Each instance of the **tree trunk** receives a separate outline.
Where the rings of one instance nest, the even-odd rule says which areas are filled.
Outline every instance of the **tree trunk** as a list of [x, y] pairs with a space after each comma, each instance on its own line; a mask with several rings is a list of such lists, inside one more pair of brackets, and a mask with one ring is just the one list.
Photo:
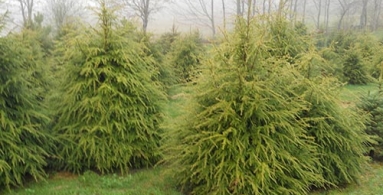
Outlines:
[[226, 13], [225, 0], [222, 0], [222, 4], [223, 18], [223, 28], [226, 29]]
[[322, 0], [319, 0], [318, 11], [317, 20], [317, 24], [316, 25], [317, 29], [320, 29], [320, 20], [322, 5]]
[[262, 6], [263, 10], [263, 14], [266, 14], [266, 0], [264, 0], [263, 3], [263, 8]]
[[343, 22], [344, 16], [346, 15], [347, 11], [343, 11], [341, 14], [338, 24], [338, 30], [340, 30]]
[[149, 13], [150, 5], [150, 0], [145, 0], [144, 3], [143, 9], [144, 8], [142, 17], [143, 27], [143, 31], [145, 35], [147, 31], [147, 29], [149, 18], [150, 11]]
[[368, 0], [363, 0], [362, 3], [362, 11], [360, 17], [360, 28], [362, 29], [366, 27], [367, 23], [367, 10]]
[[216, 34], [215, 24], [214, 13], [214, 0], [211, 0], [211, 23], [213, 36], [217, 35]]
[[305, 21], [305, 17], [306, 13], [305, 15], [306, 11], [306, 8], [307, 0], [304, 0], [303, 7], [303, 11], [302, 22], [304, 25]]
[[237, 8], [237, 16], [243, 15], [241, 13], [241, 0], [237, 0], [236, 3], [237, 1], [237, 6], [236, 4]]
[[375, 0], [374, 3], [374, 11], [372, 20], [371, 25], [372, 23], [372, 30], [374, 31], [378, 28], [380, 15], [381, 9], [382, 0]]
[[329, 22], [330, 8], [331, 0], [326, 0], [325, 3], [325, 29], [324, 29], [326, 33], [328, 32]]

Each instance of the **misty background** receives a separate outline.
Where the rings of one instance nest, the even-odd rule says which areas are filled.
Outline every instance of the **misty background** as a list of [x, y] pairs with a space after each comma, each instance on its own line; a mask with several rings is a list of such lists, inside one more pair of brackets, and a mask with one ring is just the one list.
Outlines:
[[[203, 36], [210, 37], [214, 36], [224, 28], [230, 29], [235, 19], [238, 14], [246, 14], [249, 9], [252, 15], [271, 14], [282, 6], [288, 11], [286, 13], [291, 20], [305, 23], [311, 31], [326, 32], [330, 30], [335, 30], [359, 28], [365, 28], [373, 31], [381, 28], [381, 9], [382, 0], [287, 0], [282, 3], [278, 0], [252, 0], [252, 8], [247, 7], [247, 0], [132, 0], [111, 0], [110, 5], [118, 8], [120, 17], [135, 21], [139, 27], [146, 23], [145, 30], [157, 34], [171, 31], [174, 28], [181, 32], [199, 30]], [[41, 13], [44, 17], [43, 23], [46, 25], [57, 26], [58, 20], [55, 20], [55, 10], [61, 12], [62, 23], [81, 20], [87, 23], [94, 24], [94, 14], [91, 10], [91, 7], [97, 5], [94, 0], [3, 0], [1, 6], [1, 13], [8, 12], [7, 28], [3, 30], [3, 34], [18, 30], [25, 24], [25, 15], [32, 14], [32, 19], [36, 14]], [[146, 20], [142, 15], [146, 15]]]

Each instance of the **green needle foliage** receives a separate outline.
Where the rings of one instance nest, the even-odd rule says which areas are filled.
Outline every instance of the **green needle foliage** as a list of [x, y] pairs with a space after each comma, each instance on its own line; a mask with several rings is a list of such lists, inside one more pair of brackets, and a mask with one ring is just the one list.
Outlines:
[[190, 105], [189, 114], [185, 116], [185, 120], [175, 125], [173, 131], [169, 132], [166, 149], [167, 160], [176, 171], [177, 180], [184, 191], [194, 194], [298, 194], [308, 193], [310, 184], [320, 184], [324, 181], [316, 169], [316, 150], [314, 140], [306, 135], [305, 124], [298, 116], [301, 111], [306, 109], [306, 103], [302, 101], [295, 95], [294, 88], [290, 86], [297, 82], [299, 74], [291, 67], [286, 59], [279, 59], [271, 56], [268, 44], [273, 38], [264, 27], [262, 23], [256, 23], [256, 19], [249, 21], [239, 19], [234, 33], [225, 36], [222, 44], [213, 52], [213, 58], [204, 62], [201, 77], [197, 79], [195, 87], [196, 94]]
[[366, 121], [365, 123], [367, 127], [366, 132], [370, 135], [375, 136], [377, 139], [375, 143], [373, 141], [371, 144], [373, 147], [369, 153], [370, 156], [375, 160], [383, 160], [383, 91], [382, 87], [383, 81], [382, 83], [383, 75], [383, 62], [380, 65], [381, 72], [379, 78], [378, 86], [378, 90], [373, 92], [369, 92], [368, 94], [361, 97], [361, 101], [358, 105], [359, 108], [369, 114], [370, 120]]
[[169, 62], [174, 68], [175, 73], [179, 83], [184, 83], [190, 81], [196, 77], [196, 70], [197, 70], [203, 55], [204, 51], [204, 47], [201, 40], [200, 36], [198, 32], [196, 32], [183, 36], [178, 36], [176, 40], [171, 44], [171, 50], [168, 54], [169, 58]]
[[367, 126], [366, 132], [370, 135], [377, 136], [378, 140], [377, 139], [377, 143], [372, 143], [373, 148], [371, 150], [369, 155], [375, 160], [383, 160], [383, 96], [382, 91], [378, 90], [380, 91], [374, 92], [368, 93], [368, 94], [361, 97], [361, 102], [358, 106], [358, 107], [366, 112], [370, 115], [370, 120], [366, 122], [366, 126]]
[[[306, 124], [307, 136], [314, 138], [317, 150], [319, 166], [317, 167], [319, 172], [326, 181], [326, 185], [340, 185], [355, 182], [362, 168], [365, 166], [366, 160], [363, 155], [366, 151], [366, 144], [369, 138], [365, 132], [365, 126], [366, 116], [354, 110], [343, 108], [339, 96], [339, 90], [342, 85], [336, 78], [329, 76], [328, 62], [319, 56], [319, 52], [315, 49], [314, 44], [306, 39], [300, 39], [305, 41], [307, 48], [300, 51], [298, 55], [294, 58], [295, 64], [293, 64], [303, 77], [299, 82], [295, 85], [296, 89], [295, 93], [299, 95], [308, 105], [305, 111], [304, 109], [299, 116]], [[300, 36], [289, 26], [291, 37]]]
[[190, 103], [190, 107], [184, 119], [177, 123], [167, 136], [166, 159], [176, 170], [176, 176], [183, 190], [192, 194], [306, 194], [310, 189], [339, 185], [354, 182], [366, 162], [363, 154], [366, 150], [366, 144], [369, 138], [364, 131], [365, 117], [354, 110], [343, 108], [337, 94], [340, 84], [335, 78], [326, 76], [327, 62], [322, 59], [311, 42], [307, 41], [302, 32], [295, 29], [281, 17], [269, 20], [262, 20], [258, 18], [251, 20], [238, 19], [234, 33], [226, 35], [221, 45], [215, 48], [211, 58], [203, 62], [202, 75], [196, 81], [193, 91], [197, 93]]
[[101, 7], [98, 12], [99, 23], [97, 28], [86, 28], [77, 36], [67, 36], [58, 48], [63, 51], [62, 55], [66, 57], [63, 74], [66, 78], [61, 87], [61, 98], [57, 103], [54, 132], [61, 140], [58, 151], [60, 159], [60, 165], [69, 170], [78, 172], [87, 169], [95, 169], [103, 173], [113, 171], [117, 169], [124, 173], [133, 167], [149, 166], [156, 162], [160, 157], [158, 149], [160, 140], [160, 136], [157, 126], [161, 120], [160, 109], [160, 101], [164, 96], [159, 87], [153, 80], [156, 75], [156, 70], [153, 66], [152, 58], [145, 56], [145, 45], [134, 40], [134, 30], [129, 24], [117, 22], [112, 10], [106, 7], [105, 2], [100, 1]]
[[354, 85], [365, 85], [367, 84], [369, 80], [366, 69], [365, 65], [364, 65], [361, 57], [359, 54], [359, 50], [355, 49], [353, 50], [347, 51], [346, 54], [343, 67], [343, 73], [345, 78], [349, 84]]
[[39, 48], [33, 47], [37, 50], [32, 50], [32, 47], [18, 36], [9, 35], [5, 37], [0, 38], [0, 137], [0, 186], [4, 186], [9, 187], [15, 185], [22, 185], [24, 181], [24, 175], [32, 176], [36, 180], [43, 179], [46, 175], [43, 169], [46, 164], [45, 158], [49, 154], [43, 149], [48, 147], [50, 142], [47, 135], [43, 129], [48, 121], [47, 117], [40, 113], [43, 109], [39, 87], [42, 86], [40, 81], [41, 77], [36, 76], [36, 72], [39, 68], [40, 62], [35, 56]]

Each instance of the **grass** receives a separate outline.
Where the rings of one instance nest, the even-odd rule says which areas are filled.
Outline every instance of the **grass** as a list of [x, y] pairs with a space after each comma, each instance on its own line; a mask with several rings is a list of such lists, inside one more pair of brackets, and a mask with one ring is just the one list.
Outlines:
[[383, 194], [383, 164], [375, 163], [373, 163], [365, 172], [361, 177], [359, 183], [357, 184], [350, 185], [345, 188], [334, 189], [326, 191], [316, 192], [312, 193], [312, 195], [379, 195]]
[[4, 192], [0, 194], [11, 195], [88, 195], [182, 195], [174, 188], [174, 182], [171, 177], [167, 173], [166, 169], [159, 167], [151, 169], [139, 171], [133, 174], [122, 176], [115, 174], [101, 176], [92, 171], [88, 171], [83, 174], [78, 176], [65, 172], [56, 173], [45, 182], [32, 183], [28, 184], [23, 188], [12, 190], [9, 192]]
[[361, 95], [366, 95], [370, 92], [373, 92], [378, 90], [378, 85], [376, 84], [370, 83], [372, 84], [364, 85], [347, 85], [343, 87], [340, 93], [340, 97], [344, 102], [348, 103], [352, 103], [358, 102]]
[[[115, 174], [101, 176], [93, 172], [89, 171], [81, 175], [75, 175], [65, 172], [54, 173], [47, 181], [41, 182], [30, 182], [22, 188], [14, 189], [10, 191], [0, 191], [0, 194], [9, 195], [104, 195], [182, 195], [175, 189], [175, 181], [168, 172], [166, 167], [158, 167], [151, 169], [141, 170], [131, 174], [123, 176]], [[325, 191], [317, 191], [309, 194], [312, 195], [372, 195], [383, 194], [383, 168], [383, 164], [376, 163], [371, 165], [361, 177], [359, 183], [348, 186], [345, 188], [334, 189]], [[185, 104], [185, 101], [190, 93], [186, 87], [180, 86], [170, 90], [170, 100], [164, 107], [165, 114], [169, 116], [166, 120], [167, 123], [171, 123], [178, 116], [182, 114], [182, 108]], [[376, 90], [377, 86], [373, 84], [362, 86], [345, 86], [341, 91], [340, 96], [342, 101], [354, 103], [359, 99], [360, 95]]]

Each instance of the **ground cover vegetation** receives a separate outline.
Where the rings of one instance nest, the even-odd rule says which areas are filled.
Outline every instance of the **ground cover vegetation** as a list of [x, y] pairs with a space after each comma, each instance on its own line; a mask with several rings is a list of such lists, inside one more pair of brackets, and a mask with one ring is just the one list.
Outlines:
[[[307, 29], [304, 24], [289, 21], [283, 8], [272, 14], [254, 16], [250, 14], [236, 18], [234, 28], [223, 32], [211, 42], [203, 41], [199, 32], [179, 33], [174, 29], [158, 38], [138, 29], [130, 21], [117, 17], [116, 10], [105, 1], [99, 1], [98, 7], [93, 10], [99, 22], [94, 26], [78, 23], [64, 25], [57, 36], [49, 37], [50, 28], [43, 25], [44, 18], [38, 14], [21, 32], [9, 34], [0, 38], [0, 187], [0, 193], [17, 194], [39, 194], [62, 188], [57, 194], [92, 194], [104, 188], [103, 194], [268, 194], [306, 194], [324, 189], [355, 185], [366, 172], [370, 156], [375, 160], [382, 160], [382, 70], [382, 44], [369, 34], [342, 32], [334, 32], [324, 40]], [[28, 187], [30, 179], [41, 181], [50, 178], [46, 186]], [[61, 181], [54, 177], [64, 173], [69, 174]], [[160, 166], [146, 171], [141, 169], [155, 166]], [[26, 184], [26, 189], [16, 190]], [[382, 168], [374, 164], [377, 171]]]

